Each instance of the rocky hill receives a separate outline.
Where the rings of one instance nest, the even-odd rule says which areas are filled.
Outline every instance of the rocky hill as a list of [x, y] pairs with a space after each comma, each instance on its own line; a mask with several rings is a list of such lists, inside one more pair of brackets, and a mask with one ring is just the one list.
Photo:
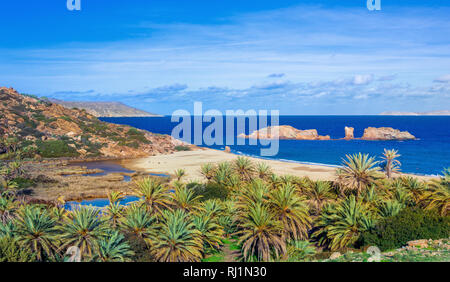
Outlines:
[[36, 97], [19, 94], [15, 89], [0, 87], [0, 158], [4, 158], [8, 151], [4, 149], [9, 146], [11, 150], [19, 148], [38, 156], [45, 157], [98, 157], [102, 156], [126, 158], [140, 157], [162, 153], [169, 153], [174, 151], [175, 147], [181, 145], [180, 141], [174, 140], [171, 136], [155, 134], [123, 125], [110, 124], [99, 120], [85, 110], [67, 108], [47, 100], [43, 100]]
[[131, 107], [119, 102], [81, 102], [63, 101], [55, 99], [51, 99], [51, 103], [52, 102], [56, 103], [68, 108], [74, 108], [83, 109], [90, 114], [97, 117], [153, 117], [158, 115], [144, 111]]

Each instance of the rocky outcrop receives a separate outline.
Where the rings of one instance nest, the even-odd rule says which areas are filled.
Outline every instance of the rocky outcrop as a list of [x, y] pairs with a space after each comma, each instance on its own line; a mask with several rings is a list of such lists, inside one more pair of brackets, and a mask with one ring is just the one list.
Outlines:
[[[101, 121], [84, 110], [76, 109], [69, 109], [47, 100], [28, 95], [23, 95], [11, 88], [0, 87], [0, 142], [2, 138], [16, 137], [21, 145], [24, 140], [38, 151], [46, 146], [43, 142], [59, 140], [58, 144], [47, 144], [61, 147], [71, 151], [70, 156], [88, 157], [93, 156], [103, 156], [123, 158], [130, 158], [143, 157], [163, 153], [170, 153], [174, 151], [175, 146], [181, 142], [167, 135], [154, 134], [146, 131], [133, 128], [129, 126], [106, 123]], [[5, 151], [0, 147], [0, 152]]]
[[345, 127], [345, 135], [344, 139], [347, 140], [355, 139], [354, 138], [354, 128], [352, 127]]
[[276, 139], [299, 140], [330, 140], [330, 136], [320, 136], [316, 129], [304, 130], [300, 130], [290, 126], [282, 125], [284, 126], [271, 126], [264, 128], [255, 131], [249, 135], [241, 134], [237, 137], [243, 138], [254, 139]]
[[364, 134], [363, 135], [362, 140], [412, 140], [416, 139], [416, 137], [406, 131], [400, 131], [400, 130], [389, 127], [383, 127], [377, 128], [373, 127], [369, 127], [364, 130]]

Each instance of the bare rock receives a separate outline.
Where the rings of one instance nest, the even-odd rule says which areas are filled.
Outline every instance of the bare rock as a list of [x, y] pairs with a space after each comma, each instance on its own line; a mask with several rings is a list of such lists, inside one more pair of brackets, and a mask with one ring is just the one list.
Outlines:
[[343, 255], [339, 252], [334, 252], [334, 254], [333, 252], [329, 258], [330, 260], [334, 260], [342, 256]]
[[354, 139], [354, 128], [352, 127], [345, 127], [345, 138], [343, 139], [348, 140]]
[[362, 139], [363, 140], [412, 140], [416, 139], [416, 137], [406, 131], [402, 131], [388, 127], [382, 127], [378, 128], [371, 127], [364, 129], [364, 133]]
[[330, 140], [330, 136], [320, 136], [316, 129], [304, 130], [300, 130], [290, 126], [282, 125], [284, 126], [271, 126], [264, 128], [255, 131], [249, 135], [241, 134], [237, 137], [243, 138], [254, 139], [277, 139], [300, 140]]
[[428, 246], [428, 240], [424, 239], [420, 240], [416, 240], [407, 242], [408, 247], [415, 248], [419, 247], [420, 248], [427, 248]]

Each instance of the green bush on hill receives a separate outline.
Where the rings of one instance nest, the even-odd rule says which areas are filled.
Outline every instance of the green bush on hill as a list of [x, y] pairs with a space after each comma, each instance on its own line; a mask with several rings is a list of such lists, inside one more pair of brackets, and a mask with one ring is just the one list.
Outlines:
[[177, 146], [173, 149], [176, 151], [191, 151], [191, 150], [188, 146], [184, 146], [181, 145]]
[[450, 216], [442, 217], [435, 211], [429, 211], [417, 208], [408, 208], [401, 211], [395, 216], [381, 219], [373, 230], [367, 231], [362, 234], [357, 245], [364, 246], [377, 246], [383, 251], [399, 248], [406, 245], [408, 241], [423, 239], [437, 239], [448, 238], [450, 235]]
[[79, 156], [79, 154], [76, 150], [75, 148], [71, 147], [65, 142], [62, 140], [50, 140], [48, 141], [37, 141], [36, 144], [38, 149], [37, 150], [39, 154], [40, 155], [45, 158], [70, 157], [75, 157]]

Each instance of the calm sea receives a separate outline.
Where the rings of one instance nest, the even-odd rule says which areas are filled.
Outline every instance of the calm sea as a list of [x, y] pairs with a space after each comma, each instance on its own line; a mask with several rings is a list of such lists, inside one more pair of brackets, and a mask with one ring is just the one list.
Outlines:
[[[281, 160], [330, 165], [340, 165], [345, 155], [359, 152], [368, 153], [373, 156], [380, 157], [384, 148], [398, 150], [401, 155], [402, 171], [410, 173], [433, 175], [441, 174], [443, 168], [450, 166], [450, 116], [445, 116], [280, 116], [280, 125], [290, 125], [299, 129], [317, 129], [320, 135], [329, 135], [335, 139], [344, 137], [344, 126], [355, 127], [355, 137], [361, 137], [365, 128], [370, 127], [392, 127], [403, 131], [405, 130], [416, 136], [420, 140], [408, 141], [364, 141], [358, 140], [346, 141], [342, 140], [324, 141], [310, 141], [280, 140], [280, 149], [278, 155], [269, 158]], [[170, 134], [177, 123], [172, 123], [170, 117], [147, 117], [143, 118], [101, 118], [105, 121], [120, 124], [126, 124], [155, 133]], [[248, 145], [240, 146], [230, 146], [234, 153], [259, 157], [260, 148]], [[208, 146], [217, 149], [223, 149], [225, 146]], [[207, 127], [210, 123], [203, 123], [203, 128]], [[235, 136], [242, 132], [235, 132]]]

